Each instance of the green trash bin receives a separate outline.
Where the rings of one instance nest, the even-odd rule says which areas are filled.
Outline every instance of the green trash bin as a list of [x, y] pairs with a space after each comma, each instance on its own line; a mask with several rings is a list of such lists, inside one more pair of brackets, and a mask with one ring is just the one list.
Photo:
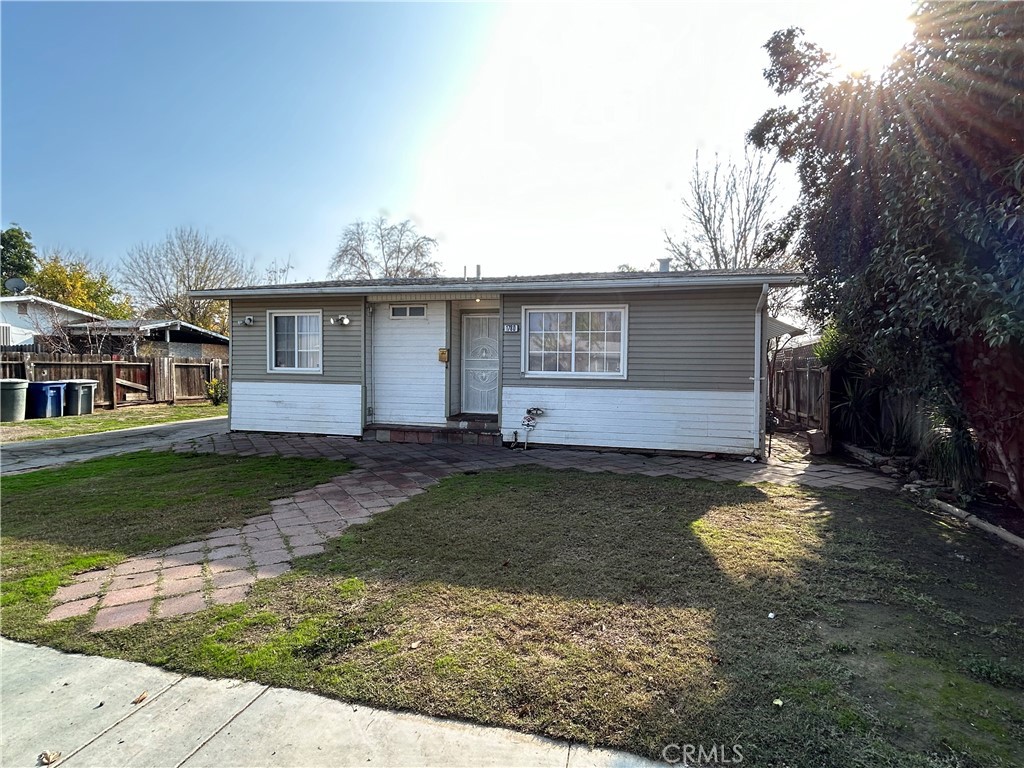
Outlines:
[[19, 422], [25, 420], [26, 412], [28, 381], [24, 379], [0, 379], [0, 421], [7, 422]]
[[90, 379], [72, 379], [66, 381], [67, 385], [66, 392], [65, 415], [85, 415], [92, 414], [94, 410], [95, 391], [99, 381]]

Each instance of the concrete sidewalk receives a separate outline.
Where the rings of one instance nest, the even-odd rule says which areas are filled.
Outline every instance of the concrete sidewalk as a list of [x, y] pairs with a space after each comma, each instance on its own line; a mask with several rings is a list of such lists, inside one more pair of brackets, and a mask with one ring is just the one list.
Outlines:
[[227, 433], [228, 421], [226, 416], [212, 418], [190, 420], [83, 435], [43, 440], [33, 440], [3, 444], [0, 448], [0, 474], [9, 475], [112, 455], [143, 450], [163, 450], [180, 441], [194, 440]]
[[[34, 767], [42, 751], [63, 753], [58, 765], [79, 768], [90, 766], [157, 766], [198, 768], [320, 766], [550, 766], [554, 768], [621, 768], [657, 765], [630, 754], [584, 747], [503, 729], [347, 704], [317, 695], [244, 682], [187, 677], [136, 663], [75, 655], [0, 639], [0, 765]], [[131, 704], [143, 691], [149, 692], [144, 702]]]

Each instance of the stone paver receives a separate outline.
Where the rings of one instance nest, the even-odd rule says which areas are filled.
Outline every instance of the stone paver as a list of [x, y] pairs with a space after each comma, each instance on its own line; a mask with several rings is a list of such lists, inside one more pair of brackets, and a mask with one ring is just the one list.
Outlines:
[[129, 604], [99, 608], [91, 631], [96, 632], [126, 627], [146, 621], [149, 617], [151, 602], [137, 602]]
[[243, 601], [255, 582], [289, 573], [294, 558], [323, 553], [327, 541], [342, 534], [349, 526], [366, 522], [374, 515], [420, 493], [446, 476], [533, 464], [555, 469], [680, 478], [804, 485], [812, 488], [897, 489], [894, 480], [859, 468], [799, 461], [757, 463], [604, 450], [559, 449], [536, 447], [524, 452], [495, 447], [362, 442], [348, 438], [310, 435], [266, 435], [217, 431], [174, 444], [171, 450], [238, 455], [308, 456], [351, 461], [359, 468], [320, 485], [271, 502], [272, 511], [249, 519], [242, 527], [215, 530], [202, 539], [131, 558], [110, 569], [77, 575], [73, 584], [58, 589], [48, 621], [79, 617], [96, 610], [92, 631], [103, 631], [146, 621], [154, 611], [157, 617], [184, 615], [207, 608], [207, 597], [213, 605]]
[[172, 597], [168, 597], [160, 601], [157, 608], [157, 615], [161, 618], [193, 613], [203, 610], [207, 607], [205, 599], [201, 592], [193, 592], [191, 593]]
[[97, 605], [99, 598], [96, 596], [75, 600], [57, 605], [47, 616], [44, 621], [50, 622], [73, 617], [85, 615]]

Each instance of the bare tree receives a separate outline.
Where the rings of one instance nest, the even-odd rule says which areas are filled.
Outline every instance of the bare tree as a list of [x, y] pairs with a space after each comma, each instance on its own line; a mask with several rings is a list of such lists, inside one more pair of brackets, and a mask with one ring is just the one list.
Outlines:
[[745, 149], [742, 162], [722, 161], [716, 154], [710, 169], [703, 167], [698, 153], [695, 159], [686, 195], [682, 200], [684, 212], [684, 231], [677, 239], [665, 231], [666, 249], [683, 269], [740, 269], [758, 266], [757, 254], [771, 223], [778, 214], [776, 207], [776, 172], [777, 159], [763, 152]]
[[64, 311], [47, 304], [42, 304], [32, 320], [33, 329], [36, 343], [45, 346], [51, 353], [70, 354], [93, 354], [136, 355], [138, 342], [144, 337], [141, 327], [143, 321], [139, 318], [128, 320], [118, 320], [104, 319], [77, 323], [71, 322]]
[[329, 269], [329, 275], [335, 278], [367, 279], [393, 277], [434, 277], [440, 273], [440, 264], [432, 258], [437, 244], [435, 239], [417, 234], [414, 224], [408, 219], [396, 224], [390, 224], [385, 216], [380, 216], [370, 222], [357, 220], [345, 228]]
[[292, 256], [290, 253], [287, 258], [282, 262], [275, 258], [265, 269], [263, 275], [262, 282], [268, 285], [286, 284], [295, 268], [292, 262]]
[[145, 307], [149, 316], [176, 319], [226, 334], [230, 332], [227, 302], [192, 298], [189, 291], [250, 284], [256, 280], [256, 268], [229, 244], [188, 227], [177, 227], [158, 243], [140, 243], [129, 250], [121, 265], [122, 282], [134, 295], [139, 305]]
[[[765, 247], [779, 226], [784, 224], [777, 202], [776, 156], [746, 147], [742, 161], [722, 160], [716, 155], [710, 169], [702, 165], [699, 153], [695, 158], [686, 194], [683, 198], [683, 230], [674, 238], [668, 231], [664, 232], [666, 250], [672, 255], [674, 269], [746, 269], [758, 267], [796, 269], [795, 261], [785, 252], [766, 259], [761, 255], [770, 249]], [[774, 289], [769, 298], [769, 311], [773, 314], [795, 311], [797, 292], [791, 289]]]

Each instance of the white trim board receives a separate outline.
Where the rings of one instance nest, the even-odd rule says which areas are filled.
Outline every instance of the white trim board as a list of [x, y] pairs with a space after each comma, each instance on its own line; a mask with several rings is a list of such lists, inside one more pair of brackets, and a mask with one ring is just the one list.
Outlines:
[[528, 407], [544, 408], [544, 414], [537, 418], [537, 427], [529, 436], [530, 443], [729, 453], [741, 455], [751, 454], [757, 449], [758, 435], [754, 422], [755, 403], [752, 392], [678, 391], [613, 388], [551, 387], [514, 386], [506, 383], [502, 392], [501, 428], [504, 440], [511, 441], [513, 431], [518, 429], [520, 441], [526, 435], [520, 423]]
[[230, 429], [235, 430], [307, 433], [358, 436], [362, 434], [362, 386], [357, 384], [330, 384], [315, 382], [291, 382], [283, 380], [272, 382], [231, 382]]

